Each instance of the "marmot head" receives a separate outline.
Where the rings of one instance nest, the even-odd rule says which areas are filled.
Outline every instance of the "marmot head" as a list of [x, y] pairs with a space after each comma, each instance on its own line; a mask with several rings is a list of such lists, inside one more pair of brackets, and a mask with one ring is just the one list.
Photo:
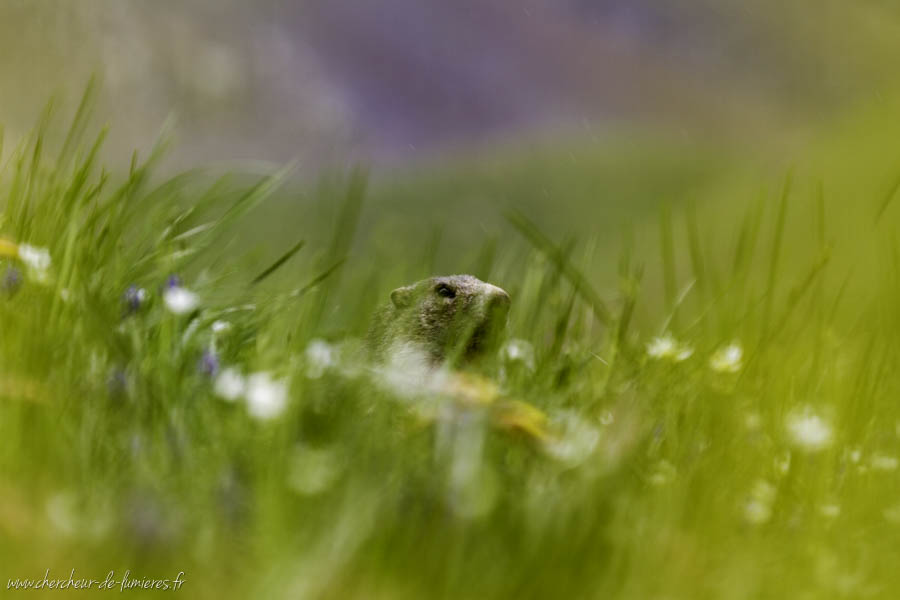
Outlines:
[[400, 326], [392, 332], [427, 349], [433, 360], [440, 361], [447, 359], [455, 362], [471, 360], [485, 354], [494, 347], [500, 334], [505, 327], [510, 305], [510, 298], [505, 290], [469, 275], [455, 275], [425, 279], [411, 285], [396, 289], [390, 294], [395, 314], [395, 325]]

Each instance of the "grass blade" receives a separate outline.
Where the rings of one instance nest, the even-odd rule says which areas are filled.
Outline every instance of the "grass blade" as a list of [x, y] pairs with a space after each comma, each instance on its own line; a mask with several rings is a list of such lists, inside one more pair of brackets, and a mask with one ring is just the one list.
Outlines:
[[566, 277], [575, 288], [579, 294], [592, 308], [598, 320], [605, 325], [609, 325], [612, 320], [611, 313], [599, 296], [581, 273], [567, 258], [565, 253], [540, 231], [534, 223], [517, 210], [511, 210], [504, 214], [506, 218], [521, 234], [550, 260], [555, 263], [557, 267]]
[[301, 240], [279, 258], [251, 281], [251, 285], [255, 285], [261, 282], [270, 276], [288, 261], [305, 245], [305, 241]]

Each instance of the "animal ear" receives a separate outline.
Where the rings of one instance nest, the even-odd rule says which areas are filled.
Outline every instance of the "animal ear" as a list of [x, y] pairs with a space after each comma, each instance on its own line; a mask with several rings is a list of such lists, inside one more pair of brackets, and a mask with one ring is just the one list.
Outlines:
[[392, 302], [396, 308], [404, 308], [410, 305], [412, 298], [413, 290], [412, 286], [407, 286], [398, 288], [392, 291], [390, 296]]

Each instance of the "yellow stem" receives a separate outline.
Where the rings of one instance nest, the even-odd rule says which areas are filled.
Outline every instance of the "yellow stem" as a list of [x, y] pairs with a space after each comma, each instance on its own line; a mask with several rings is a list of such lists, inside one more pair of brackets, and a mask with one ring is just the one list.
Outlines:
[[18, 245], [6, 239], [0, 238], [0, 256], [4, 256], [14, 258], [18, 257]]

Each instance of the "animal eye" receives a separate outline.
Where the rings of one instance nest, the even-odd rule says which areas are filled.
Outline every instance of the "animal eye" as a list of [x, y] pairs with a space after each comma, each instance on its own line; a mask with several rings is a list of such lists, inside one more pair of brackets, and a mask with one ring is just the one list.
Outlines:
[[440, 296], [446, 298], [453, 298], [456, 296], [456, 292], [449, 286], [445, 284], [439, 284], [436, 288], [436, 293]]

